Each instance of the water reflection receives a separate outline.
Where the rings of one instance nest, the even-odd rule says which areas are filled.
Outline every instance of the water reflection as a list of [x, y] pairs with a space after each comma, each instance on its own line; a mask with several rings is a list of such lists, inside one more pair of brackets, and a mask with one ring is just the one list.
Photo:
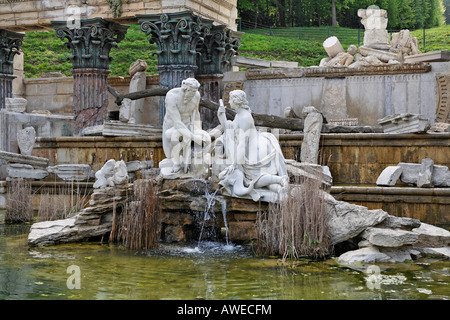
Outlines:
[[[283, 266], [275, 259], [256, 258], [248, 247], [211, 242], [196, 243], [191, 245], [161, 245], [159, 249], [149, 252], [134, 252], [117, 246], [97, 243], [68, 244], [49, 247], [27, 247], [28, 225], [5, 225], [0, 223], [0, 299], [276, 299], [450, 299], [449, 274], [450, 262], [431, 259], [409, 264], [381, 266], [380, 289], [370, 289], [367, 285], [367, 275], [362, 267], [358, 270], [340, 267], [333, 259], [319, 262], [301, 261], [294, 267]], [[66, 269], [73, 264], [80, 268], [81, 289], [68, 289], [66, 283], [69, 276]]]

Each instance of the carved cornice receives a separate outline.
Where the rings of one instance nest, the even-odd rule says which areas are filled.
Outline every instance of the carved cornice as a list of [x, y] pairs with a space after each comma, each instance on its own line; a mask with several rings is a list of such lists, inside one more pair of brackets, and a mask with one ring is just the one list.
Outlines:
[[72, 50], [72, 55], [68, 58], [72, 61], [73, 69], [86, 68], [108, 69], [109, 65], [113, 58], [109, 56], [111, 48], [116, 47], [118, 43], [124, 39], [128, 26], [121, 25], [117, 23], [107, 21], [100, 18], [81, 20], [79, 28], [69, 28], [66, 21], [52, 21], [52, 24], [56, 31], [56, 35], [63, 41], [67, 38], [66, 46]]
[[203, 42], [206, 36], [210, 34], [213, 21], [204, 19], [199, 16], [194, 15], [192, 11], [184, 11], [176, 13], [169, 13], [149, 15], [136, 15], [141, 26], [141, 30], [149, 37], [149, 42], [157, 44], [158, 50], [156, 53], [158, 57], [158, 65], [196, 65], [196, 60], [199, 53], [198, 48]]
[[19, 54], [22, 47], [22, 43], [24, 36], [24, 34], [17, 33], [5, 30], [0, 29], [0, 73], [7, 74], [13, 74], [14, 70], [14, 57]]
[[328, 78], [337, 77], [364, 76], [367, 75], [385, 75], [408, 74], [426, 73], [431, 71], [431, 66], [427, 63], [417, 63], [413, 64], [388, 64], [382, 65], [362, 66], [357, 68], [339, 67], [312, 67], [290, 68], [249, 69], [246, 72], [246, 78], [249, 80], [272, 79], [278, 79], [312, 77], [330, 77]]

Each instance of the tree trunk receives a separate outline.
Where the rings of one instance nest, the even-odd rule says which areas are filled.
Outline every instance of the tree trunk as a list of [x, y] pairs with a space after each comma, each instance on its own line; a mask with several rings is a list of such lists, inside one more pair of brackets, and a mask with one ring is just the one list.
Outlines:
[[331, 10], [332, 16], [332, 27], [337, 27], [337, 23], [336, 10], [336, 1], [334, 0], [332, 0], [332, 6]]
[[[296, 131], [302, 131], [304, 122], [303, 119], [287, 118], [280, 117], [272, 115], [258, 114], [252, 114], [256, 126], [285, 129]], [[169, 89], [162, 88], [154, 88], [122, 95], [115, 89], [108, 85], [108, 90], [116, 99], [116, 104], [121, 105], [123, 99], [127, 98], [131, 100], [135, 100], [152, 96], [165, 96]], [[207, 108], [215, 112], [219, 109], [219, 104], [206, 99], [201, 99], [200, 106]], [[233, 120], [236, 113], [231, 108], [226, 108], [226, 115], [228, 119]]]

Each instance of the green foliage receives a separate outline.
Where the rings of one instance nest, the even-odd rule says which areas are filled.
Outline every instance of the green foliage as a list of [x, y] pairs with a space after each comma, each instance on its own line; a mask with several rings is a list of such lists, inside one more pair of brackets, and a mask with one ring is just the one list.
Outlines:
[[323, 50], [322, 44], [316, 41], [304, 41], [278, 37], [270, 37], [262, 35], [248, 34], [244, 34], [242, 38], [242, 45], [239, 51], [242, 56], [250, 57], [269, 60], [276, 60], [293, 61], [298, 62], [300, 66], [305, 66], [318, 65], [321, 59], [327, 55]]
[[[71, 76], [72, 64], [68, 59], [71, 53], [64, 45], [62, 41], [56, 37], [54, 30], [46, 32], [27, 32], [23, 44], [25, 78], [34, 78], [43, 73], [52, 72], [60, 72], [67, 76]], [[157, 73], [155, 68], [157, 64], [157, 58], [153, 54], [156, 50], [156, 45], [150, 44], [144, 33], [139, 30], [139, 25], [131, 25], [124, 40], [117, 45], [119, 47], [111, 50], [111, 56], [115, 59], [110, 63], [111, 76], [127, 76], [130, 64], [138, 59], [142, 59], [146, 61], [148, 65], [148, 73], [153, 74]]]
[[[267, 36], [269, 29], [259, 30], [261, 34], [245, 33], [242, 37], [242, 44], [239, 51], [242, 56], [271, 60], [297, 61], [300, 66], [307, 66], [318, 65], [321, 59], [327, 56], [322, 44], [327, 35], [328, 27], [300, 28], [301, 40], [298, 40], [299, 28], [283, 28], [272, 31], [283, 36]], [[41, 73], [54, 72], [60, 72], [67, 76], [71, 76], [72, 65], [68, 58], [71, 53], [56, 36], [54, 31], [46, 32], [27, 32], [23, 44], [25, 78], [37, 78]], [[138, 59], [143, 59], [148, 63], [148, 74], [157, 74], [156, 65], [157, 65], [156, 48], [156, 44], [150, 44], [144, 33], [140, 30], [138, 25], [131, 25], [124, 40], [118, 44], [118, 48], [111, 49], [111, 55], [114, 59], [110, 65], [111, 76], [128, 76], [130, 64]], [[419, 49], [424, 52], [439, 50], [448, 50], [450, 43], [450, 25], [426, 30], [426, 48], [423, 50], [423, 30], [412, 31], [412, 35], [417, 37], [419, 42]], [[351, 44], [357, 44], [358, 30], [346, 28], [331, 28], [330, 35], [334, 35], [339, 38], [345, 49]]]
[[[371, 5], [376, 5], [388, 11], [389, 25], [389, 29], [414, 28], [429, 28], [442, 25], [445, 21], [444, 16], [445, 7], [450, 7], [450, 0], [335, 0], [336, 14], [338, 26], [344, 26], [354, 28], [361, 28], [360, 19], [357, 15], [357, 9], [366, 8]], [[245, 24], [255, 24], [276, 27], [313, 26], [331, 26], [332, 20], [332, 0], [285, 0], [281, 1], [267, 0], [239, 0], [238, 5], [239, 15]]]

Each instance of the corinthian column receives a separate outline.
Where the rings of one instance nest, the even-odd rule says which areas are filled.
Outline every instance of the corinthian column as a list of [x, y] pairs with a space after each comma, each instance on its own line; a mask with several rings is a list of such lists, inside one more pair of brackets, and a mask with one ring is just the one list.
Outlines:
[[[197, 69], [197, 56], [199, 53], [199, 47], [203, 42], [205, 36], [209, 34], [212, 26], [212, 20], [207, 20], [195, 15], [190, 11], [182, 11], [184, 12], [147, 15], [136, 15], [141, 26], [141, 30], [149, 37], [149, 42], [157, 44], [158, 50], [156, 53], [158, 58], [159, 85], [169, 89], [180, 87], [183, 80], [190, 77], [194, 77]], [[165, 115], [164, 99], [161, 99], [159, 107], [160, 119], [161, 124]]]
[[52, 24], [56, 31], [56, 35], [62, 40], [68, 39], [66, 46], [73, 51], [69, 58], [72, 62], [74, 78], [74, 97], [73, 101], [74, 115], [74, 133], [79, 136], [84, 128], [103, 124], [108, 116], [108, 102], [107, 79], [109, 72], [110, 74], [109, 65], [113, 58], [109, 56], [111, 48], [116, 47], [119, 42], [124, 39], [128, 26], [124, 26], [113, 22], [109, 22], [100, 18], [82, 20], [76, 26], [68, 25], [66, 21], [53, 21]]
[[17, 77], [13, 75], [14, 71], [14, 57], [16, 54], [20, 54], [20, 50], [22, 47], [22, 42], [24, 34], [17, 33], [5, 30], [0, 29], [0, 109], [5, 108], [5, 99], [8, 97], [12, 97], [12, 80]]

